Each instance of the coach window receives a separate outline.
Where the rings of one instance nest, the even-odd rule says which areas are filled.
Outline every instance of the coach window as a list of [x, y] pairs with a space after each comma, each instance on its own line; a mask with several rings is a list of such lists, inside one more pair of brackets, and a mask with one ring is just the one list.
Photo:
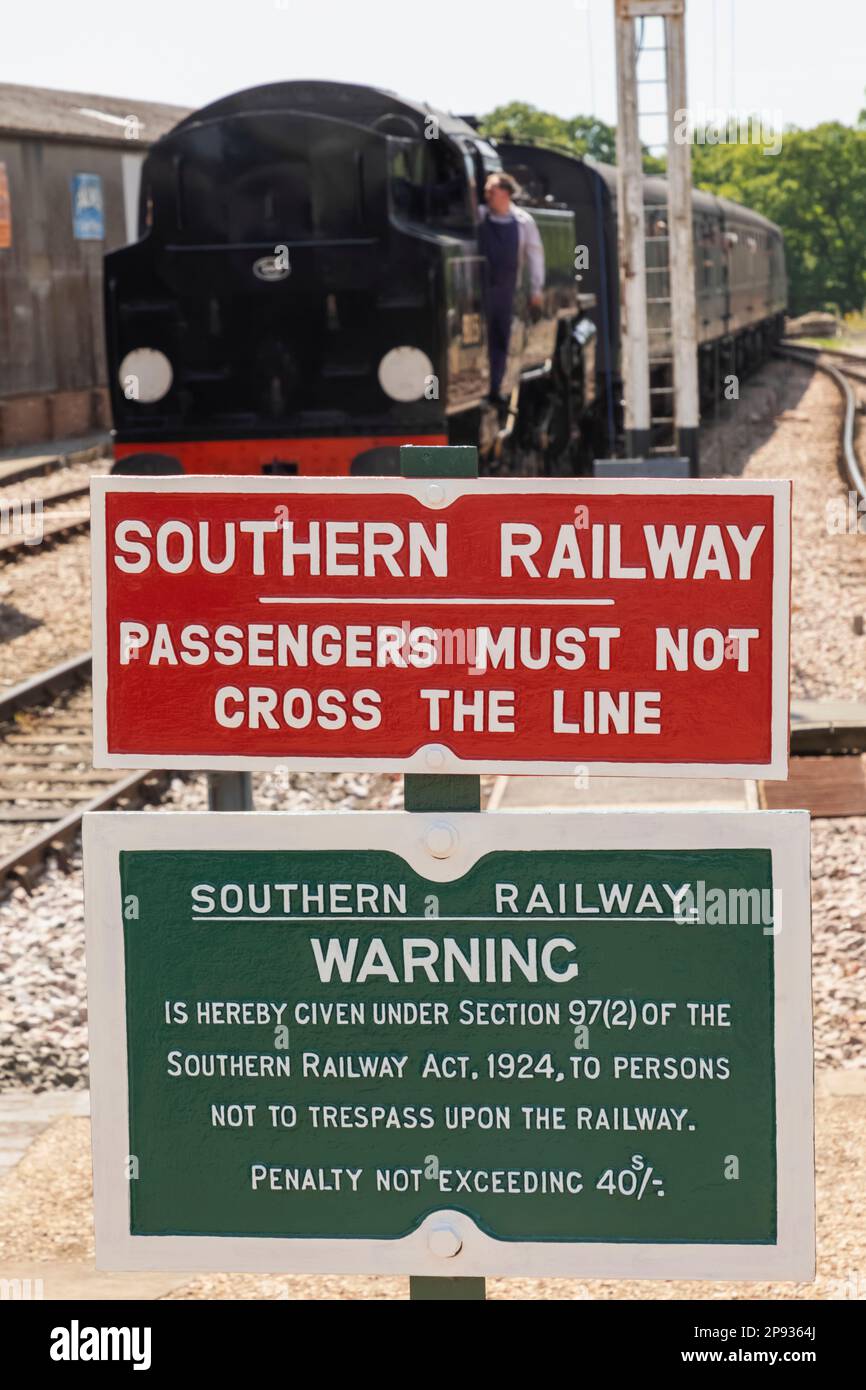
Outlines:
[[700, 237], [699, 242], [702, 273], [702, 286], [707, 289], [712, 288], [714, 276], [714, 233], [712, 225], [707, 219], [702, 219], [699, 224], [700, 230]]

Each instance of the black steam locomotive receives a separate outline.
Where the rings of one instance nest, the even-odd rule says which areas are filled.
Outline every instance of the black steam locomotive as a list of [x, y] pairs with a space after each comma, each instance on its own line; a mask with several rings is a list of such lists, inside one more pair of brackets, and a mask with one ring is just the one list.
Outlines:
[[[597, 452], [617, 453], [621, 433], [615, 175], [608, 167], [534, 145], [487, 141], [466, 121], [370, 88], [328, 82], [289, 82], [257, 88], [221, 100], [189, 116], [152, 147], [143, 167], [139, 241], [106, 256], [105, 290], [109, 369], [115, 428], [115, 472], [374, 474], [394, 472], [400, 443], [478, 443], [487, 467], [576, 472]], [[724, 201], [695, 193], [696, 266], [702, 383], [708, 393], [723, 370], [743, 370], [780, 331], [786, 297], [782, 233], [762, 217]], [[504, 390], [511, 402], [507, 414], [490, 400], [484, 309], [485, 263], [477, 248], [478, 207], [487, 175], [504, 169], [516, 175], [543, 239], [546, 276], [541, 310], [518, 287]], [[646, 180], [648, 266], [658, 291], [666, 273], [666, 184]], [[652, 336], [656, 395], [665, 392], [664, 327]]]

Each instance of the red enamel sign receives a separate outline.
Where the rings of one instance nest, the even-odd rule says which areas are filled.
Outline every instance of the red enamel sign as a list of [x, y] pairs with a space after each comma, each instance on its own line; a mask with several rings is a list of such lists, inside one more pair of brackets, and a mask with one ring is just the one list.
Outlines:
[[682, 482], [642, 480], [136, 479], [93, 480], [95, 766], [238, 769], [267, 767], [481, 772], [570, 772], [585, 765], [600, 773], [785, 777], [787, 764], [790, 486], [787, 482]]

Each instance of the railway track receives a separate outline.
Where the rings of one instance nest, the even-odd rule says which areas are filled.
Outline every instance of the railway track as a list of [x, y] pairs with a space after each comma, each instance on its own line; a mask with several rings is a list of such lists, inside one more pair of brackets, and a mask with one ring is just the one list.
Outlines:
[[[790, 778], [784, 783], [763, 783], [759, 785], [759, 805], [765, 809], [784, 809], [806, 805], [814, 817], [866, 814], [866, 704], [816, 701], [792, 705]], [[866, 382], [866, 358], [848, 351], [805, 346], [797, 342], [783, 342], [775, 352], [778, 356], [807, 365], [830, 376], [842, 395], [844, 406], [841, 443], [837, 461], [840, 475], [847, 490], [866, 502], [866, 471], [858, 453], [857, 418]]]
[[866, 354], [840, 349], [819, 347], [800, 342], [796, 339], [783, 340], [782, 347], [788, 348], [827, 357], [844, 367], [847, 373], [856, 378], [866, 381]]
[[91, 464], [104, 460], [108, 463], [107, 440], [105, 444], [92, 446], [60, 454], [48, 454], [6, 459], [0, 463], [0, 489], [26, 482], [34, 478], [40, 478], [85, 464]]
[[[39, 546], [55, 543], [90, 528], [89, 491], [89, 485], [75, 487], [44, 497], [17, 499], [13, 505], [0, 497], [0, 565], [6, 564], [24, 556]], [[68, 504], [77, 501], [81, 504], [77, 507], [69, 508]]]
[[[70, 844], [77, 838], [84, 812], [128, 806], [159, 798], [171, 778], [170, 772], [98, 770], [92, 768], [90, 661], [89, 652], [50, 669], [0, 695], [0, 890], [10, 881], [27, 884], [52, 854], [63, 861]], [[22, 842], [16, 833], [22, 828], [27, 832]]]
[[842, 350], [805, 347], [784, 342], [775, 350], [777, 355], [809, 365], [828, 374], [841, 391], [845, 403], [840, 460], [843, 478], [849, 489], [855, 492], [861, 500], [866, 501], [866, 468], [858, 455], [856, 426], [859, 401], [854, 382], [866, 386], [866, 357]]
[[90, 524], [89, 491], [90, 476], [103, 470], [110, 463], [101, 449], [90, 449], [66, 456], [49, 455], [0, 463], [0, 566], [25, 557], [39, 548], [65, 540], [88, 529]]

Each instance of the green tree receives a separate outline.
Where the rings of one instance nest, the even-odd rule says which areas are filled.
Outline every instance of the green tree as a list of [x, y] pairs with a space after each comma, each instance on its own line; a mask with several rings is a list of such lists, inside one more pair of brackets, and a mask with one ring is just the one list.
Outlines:
[[784, 132], [781, 151], [770, 156], [759, 142], [693, 146], [693, 176], [696, 186], [751, 207], [778, 224], [785, 235], [791, 312], [797, 314], [832, 304], [844, 313], [863, 308], [866, 293], [866, 130], [829, 122], [808, 130], [789, 129]]
[[[496, 108], [481, 119], [480, 130], [487, 137], [537, 141], [557, 146], [580, 157], [587, 155], [603, 163], [616, 164], [616, 129], [596, 117], [580, 115], [569, 118], [560, 117], [523, 102], [510, 102]], [[643, 164], [646, 173], [664, 173], [665, 161], [644, 151]]]
[[615, 130], [596, 118], [582, 115], [567, 119], [540, 110], [529, 104], [515, 101], [499, 106], [482, 118], [481, 129], [486, 136], [542, 141], [565, 148], [578, 155], [588, 154], [604, 162], [612, 162], [615, 158]]

